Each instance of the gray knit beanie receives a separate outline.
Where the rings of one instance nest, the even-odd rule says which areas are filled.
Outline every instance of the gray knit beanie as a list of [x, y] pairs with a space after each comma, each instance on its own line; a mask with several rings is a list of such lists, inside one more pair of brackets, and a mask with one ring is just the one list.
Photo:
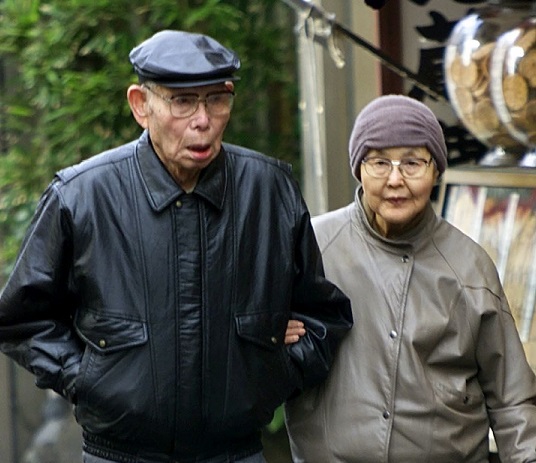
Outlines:
[[429, 150], [433, 157], [440, 175], [445, 171], [447, 164], [447, 150], [442, 129], [434, 113], [424, 104], [412, 98], [401, 95], [386, 95], [377, 98], [364, 107], [356, 119], [349, 141], [350, 164], [354, 177], [360, 181], [360, 164], [370, 149], [381, 149], [397, 147], [417, 147], [424, 146]]

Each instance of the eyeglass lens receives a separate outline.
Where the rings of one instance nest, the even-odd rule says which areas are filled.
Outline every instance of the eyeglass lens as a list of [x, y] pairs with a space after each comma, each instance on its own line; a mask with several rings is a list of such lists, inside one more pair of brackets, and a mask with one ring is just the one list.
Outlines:
[[234, 93], [226, 91], [209, 93], [204, 97], [194, 94], [189, 94], [177, 95], [170, 97], [165, 96], [158, 92], [151, 85], [144, 85], [148, 90], [169, 104], [172, 116], [179, 118], [184, 118], [193, 115], [198, 109], [200, 102], [203, 102], [208, 113], [214, 116], [220, 116], [229, 114], [232, 108], [234, 100]]
[[218, 116], [228, 114], [232, 108], [233, 98], [233, 94], [230, 92], [219, 92], [210, 94], [203, 98], [196, 95], [178, 95], [171, 98], [170, 103], [172, 115], [176, 117], [187, 117], [193, 114], [197, 111], [200, 102], [204, 103], [207, 111], [212, 115]]
[[372, 159], [364, 160], [365, 169], [369, 175], [379, 178], [383, 178], [388, 176], [396, 165], [405, 178], [417, 178], [425, 174], [426, 169], [429, 165], [429, 161], [422, 159], [415, 158], [407, 159], [403, 159], [398, 161], [394, 161], [387, 159]]

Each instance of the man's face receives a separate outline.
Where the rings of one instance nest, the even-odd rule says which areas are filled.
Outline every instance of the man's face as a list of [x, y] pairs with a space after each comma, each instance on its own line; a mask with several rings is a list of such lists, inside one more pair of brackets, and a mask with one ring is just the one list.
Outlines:
[[209, 165], [212, 160], [217, 156], [220, 150], [224, 131], [230, 118], [230, 113], [219, 115], [211, 114], [205, 103], [200, 102], [195, 112], [187, 117], [178, 118], [172, 115], [169, 98], [175, 98], [186, 95], [194, 95], [203, 98], [215, 92], [229, 92], [233, 90], [232, 83], [223, 83], [214, 85], [176, 89], [153, 85], [148, 88], [142, 86], [146, 100], [146, 111], [145, 128], [148, 129], [153, 146], [157, 154], [166, 167], [176, 179], [184, 178], [197, 178], [201, 170]]

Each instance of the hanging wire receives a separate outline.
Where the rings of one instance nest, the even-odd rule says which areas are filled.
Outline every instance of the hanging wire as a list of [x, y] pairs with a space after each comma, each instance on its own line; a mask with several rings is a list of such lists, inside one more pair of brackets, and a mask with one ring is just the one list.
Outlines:
[[[302, 14], [305, 11], [308, 16], [328, 26], [321, 29], [322, 33], [314, 37], [318, 41], [326, 45], [331, 56], [334, 60], [337, 67], [344, 67], [344, 58], [340, 49], [337, 44], [338, 37], [343, 36], [355, 43], [366, 50], [378, 59], [386, 67], [401, 77], [410, 81], [416, 86], [433, 99], [442, 102], [449, 103], [444, 95], [437, 92], [425, 83], [421, 81], [418, 75], [404, 66], [396, 62], [382, 51], [335, 20], [335, 15], [326, 11], [309, 0], [281, 0], [286, 4]], [[329, 31], [329, 37], [325, 36]]]

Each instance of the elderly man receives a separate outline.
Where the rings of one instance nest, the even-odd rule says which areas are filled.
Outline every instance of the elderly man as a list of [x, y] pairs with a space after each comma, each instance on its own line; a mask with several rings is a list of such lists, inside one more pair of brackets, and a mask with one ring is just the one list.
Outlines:
[[[260, 431], [271, 419], [275, 408], [290, 396], [325, 379], [340, 340], [353, 324], [348, 299], [325, 278], [307, 208], [287, 165], [256, 152], [221, 142], [233, 106], [235, 73], [241, 64], [236, 54], [208, 36], [177, 31], [161, 31], [133, 49], [129, 55], [140, 83], [130, 86], [127, 93], [133, 116], [144, 130], [139, 139], [58, 172], [44, 194], [26, 236], [12, 274], [0, 297], [0, 349], [33, 373], [39, 387], [53, 389], [75, 405], [75, 415], [83, 430], [85, 463], [117, 462], [128, 463], [187, 462], [194, 463], [263, 462]], [[303, 332], [303, 323], [308, 328], [299, 342], [285, 344]], [[296, 328], [288, 324], [291, 316], [301, 321]]]

